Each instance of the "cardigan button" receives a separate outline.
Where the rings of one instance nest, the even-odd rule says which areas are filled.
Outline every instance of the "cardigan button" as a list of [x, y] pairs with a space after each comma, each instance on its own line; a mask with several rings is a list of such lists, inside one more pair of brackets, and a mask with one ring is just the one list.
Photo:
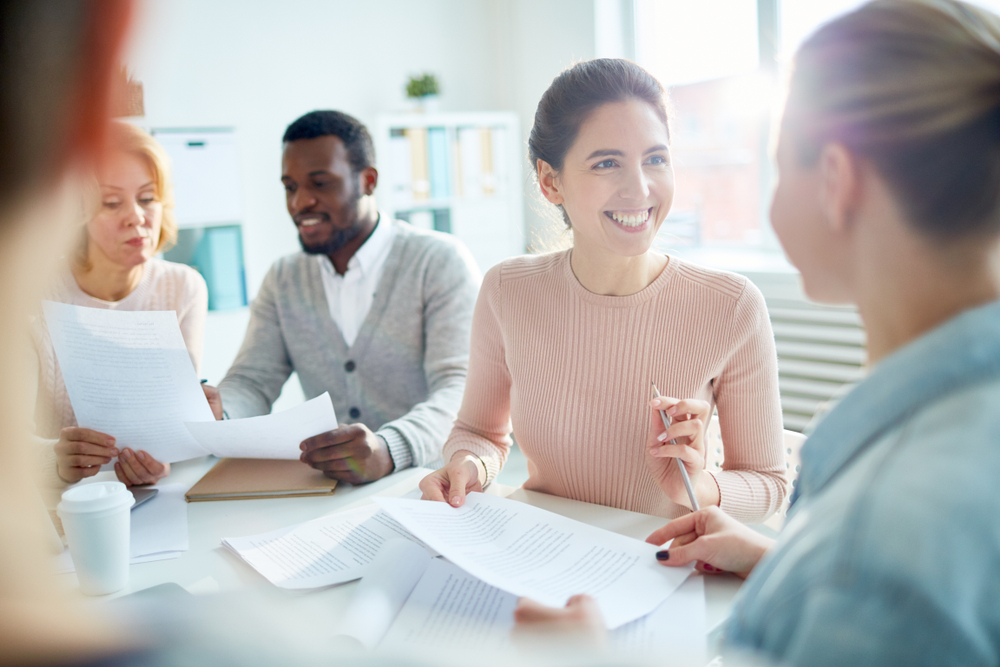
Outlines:
[[356, 369], [356, 365], [354, 361], [352, 360], [348, 360], [344, 365], [346, 372], [352, 372]]
[[359, 409], [357, 407], [353, 407], [349, 409], [349, 414], [351, 418], [355, 419], [359, 418], [361, 413]]

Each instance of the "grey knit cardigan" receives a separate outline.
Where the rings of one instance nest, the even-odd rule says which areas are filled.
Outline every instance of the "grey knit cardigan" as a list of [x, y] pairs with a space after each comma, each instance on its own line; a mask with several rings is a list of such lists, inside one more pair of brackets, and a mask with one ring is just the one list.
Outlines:
[[269, 413], [290, 373], [296, 371], [307, 400], [329, 391], [340, 424], [363, 423], [386, 440], [397, 469], [437, 463], [461, 403], [468, 367], [471, 321], [481, 275], [469, 251], [451, 235], [421, 230], [395, 220], [396, 234], [370, 309], [353, 345], [348, 347], [336, 323], [331, 318], [317, 258], [300, 252], [279, 259], [269, 270], [252, 305], [250, 322], [242, 347], [219, 388], [228, 417], [239, 418]]

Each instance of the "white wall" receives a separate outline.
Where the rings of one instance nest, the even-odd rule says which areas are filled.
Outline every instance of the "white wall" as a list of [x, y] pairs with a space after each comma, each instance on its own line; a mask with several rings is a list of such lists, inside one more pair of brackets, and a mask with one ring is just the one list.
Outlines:
[[[405, 108], [403, 87], [408, 75], [429, 71], [437, 74], [442, 86], [441, 109], [451, 111], [508, 110], [518, 112], [526, 140], [538, 99], [553, 77], [575, 61], [594, 57], [594, 0], [304, 0], [147, 0], [127, 62], [144, 86], [146, 116], [142, 122], [149, 127], [236, 127], [240, 148], [243, 221], [248, 293], [252, 298], [272, 261], [299, 248], [294, 228], [286, 212], [280, 181], [280, 139], [285, 127], [302, 113], [319, 108], [340, 109], [370, 124], [378, 113]], [[205, 364], [210, 381], [227, 367], [240, 342], [234, 334], [239, 317], [209, 318], [205, 352], [215, 351]], [[534, 189], [529, 187], [525, 217], [529, 241], [544, 227], [557, 225], [536, 212]]]
[[541, 198], [533, 179], [533, 167], [527, 164], [527, 141], [539, 99], [557, 74], [574, 63], [595, 57], [594, 0], [493, 0], [494, 23], [499, 34], [497, 79], [503, 102], [520, 116], [524, 136], [523, 155], [525, 162], [525, 237], [530, 247], [544, 249], [559, 242], [563, 227], [555, 209]]
[[298, 249], [295, 232], [285, 210], [280, 181], [280, 138], [287, 124], [303, 113], [318, 108], [342, 109], [369, 123], [378, 112], [402, 107], [402, 89], [408, 75], [426, 70], [438, 73], [443, 84], [442, 102], [445, 107], [478, 110], [497, 108], [500, 103], [491, 82], [493, 55], [480, 36], [489, 33], [489, 12], [486, 3], [462, 0], [380, 0], [361, 3], [300, 0], [293, 2], [248, 2], [244, 0], [155, 0], [150, 2], [130, 61], [145, 90], [146, 124], [153, 127], [236, 126], [242, 155], [243, 216], [249, 292], [253, 294], [274, 258]]

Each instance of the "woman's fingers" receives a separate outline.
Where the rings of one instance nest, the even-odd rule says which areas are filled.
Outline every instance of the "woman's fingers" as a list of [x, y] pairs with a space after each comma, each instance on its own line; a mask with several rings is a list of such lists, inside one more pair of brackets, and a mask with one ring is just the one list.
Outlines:
[[152, 484], [159, 480], [167, 470], [166, 465], [161, 463], [144, 451], [135, 452], [125, 447], [120, 455], [116, 468], [120, 481], [129, 485], [139, 485]]
[[464, 503], [467, 493], [471, 491], [481, 491], [482, 487], [479, 477], [479, 468], [472, 459], [473, 455], [466, 452], [457, 452], [449, 464], [424, 478], [419, 485], [424, 499], [446, 502], [454, 507], [460, 507]]
[[710, 403], [699, 399], [679, 399], [661, 396], [650, 401], [650, 407], [656, 410], [665, 410], [672, 421], [686, 421], [693, 418], [705, 420], [709, 417], [712, 407]]
[[58, 443], [56, 447], [57, 456], [63, 461], [64, 465], [79, 467], [105, 464], [118, 454], [116, 449], [90, 443], [75, 442]]
[[136, 457], [140, 462], [141, 467], [147, 472], [150, 477], [149, 483], [154, 483], [164, 476], [169, 472], [169, 464], [165, 464], [160, 462], [143, 450], [136, 452]]
[[[468, 488], [473, 480], [473, 474], [470, 474], [469, 466], [463, 465], [459, 465], [448, 468], [449, 484], [447, 502], [454, 507], [461, 507], [464, 503]], [[478, 486], [478, 474], [475, 474], [475, 481]]]
[[703, 433], [704, 427], [704, 422], [697, 418], [692, 420], [675, 422], [665, 431], [656, 437], [658, 441], [665, 442], [674, 439], [684, 437], [691, 438], [692, 442], [701, 439], [699, 436]]
[[651, 449], [650, 454], [655, 457], [660, 458], [675, 458], [679, 459], [692, 468], [699, 469], [704, 465], [704, 456], [696, 449], [687, 445], [675, 445], [665, 444]]
[[672, 543], [667, 551], [661, 552], [657, 555], [658, 562], [670, 566], [681, 566], [700, 561], [708, 564], [715, 555], [711, 536], [700, 536], [686, 544], [678, 545]]
[[115, 472], [119, 480], [127, 486], [141, 485], [143, 483], [136, 473], [131, 467], [125, 459], [119, 457], [119, 461], [115, 465]]
[[668, 414], [674, 421], [685, 421], [690, 419], [697, 418], [705, 420], [708, 416], [711, 409], [711, 405], [705, 401], [697, 399], [684, 399], [675, 402], [672, 406], [666, 408]]
[[[98, 468], [110, 462], [112, 457], [104, 456], [76, 455], [70, 455], [66, 457], [66, 464], [71, 467], [82, 468]], [[95, 469], [93, 474], [97, 474]]]
[[519, 598], [514, 614], [516, 623], [523, 626], [545, 624], [563, 626], [567, 629], [584, 629], [589, 625], [604, 626], [599, 607], [593, 598], [584, 594], [579, 594], [571, 597], [563, 608], [548, 607], [526, 597]]
[[113, 447], [115, 443], [115, 438], [111, 436], [92, 429], [77, 427], [66, 427], [61, 430], [61, 440], [69, 442], [70, 441], [88, 442], [97, 445], [109, 447]]
[[520, 625], [526, 624], [547, 623], [559, 620], [568, 615], [564, 608], [554, 608], [543, 605], [527, 597], [521, 597], [518, 601], [514, 614], [515, 622]]
[[418, 485], [422, 493], [422, 499], [441, 502], [446, 502], [446, 496], [448, 488], [446, 472], [443, 470], [438, 470], [424, 477]]
[[118, 449], [113, 446], [107, 445], [103, 443], [96, 443], [91, 441], [69, 440], [62, 439], [55, 444], [56, 454], [64, 456], [81, 455], [105, 457], [113, 457], [119, 454]]
[[687, 533], [696, 533], [696, 513], [690, 513], [673, 520], [661, 528], [655, 531], [647, 537], [646, 542], [658, 546]]
[[663, 396], [651, 399], [649, 406], [655, 410], [663, 410], [668, 411], [676, 405], [681, 402], [680, 399]]

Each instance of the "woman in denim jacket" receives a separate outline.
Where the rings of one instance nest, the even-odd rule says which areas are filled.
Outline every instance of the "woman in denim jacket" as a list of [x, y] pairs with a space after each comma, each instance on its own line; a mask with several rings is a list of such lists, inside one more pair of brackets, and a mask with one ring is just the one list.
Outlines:
[[[984, 10], [951, 0], [877, 0], [822, 27], [802, 45], [796, 57], [777, 152], [779, 180], [770, 212], [774, 228], [792, 262], [800, 269], [807, 294], [819, 302], [857, 304], [868, 334], [869, 374], [820, 421], [802, 450], [802, 470], [787, 522], [777, 540], [769, 540], [711, 507], [675, 520], [648, 538], [657, 545], [675, 540], [657, 556], [667, 567], [697, 563], [702, 572], [733, 572], [747, 578], [725, 632], [726, 645], [780, 663], [810, 665], [996, 665], [1000, 660], [1000, 271], [1000, 18]], [[565, 610], [548, 610], [522, 600], [519, 622], [560, 625], [594, 619], [594, 606], [576, 597]]]

